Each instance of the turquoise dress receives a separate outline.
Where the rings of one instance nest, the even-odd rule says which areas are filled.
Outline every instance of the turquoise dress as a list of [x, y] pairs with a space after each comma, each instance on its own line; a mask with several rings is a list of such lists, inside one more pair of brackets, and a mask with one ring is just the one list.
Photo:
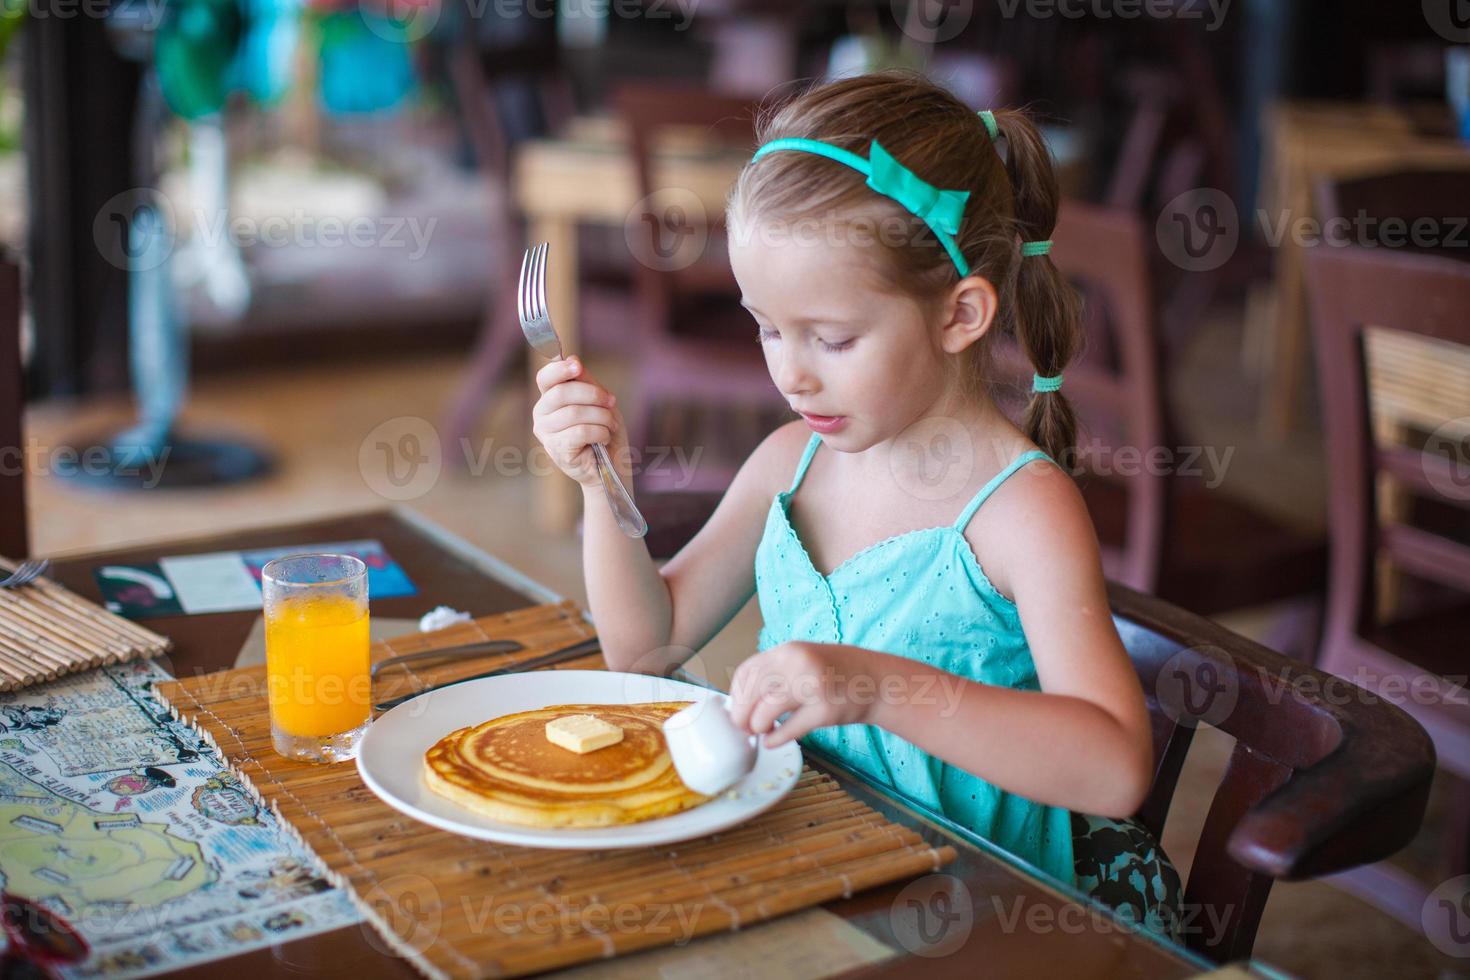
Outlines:
[[[813, 433], [789, 489], [774, 497], [754, 562], [757, 594], [763, 620], [757, 648], [764, 650], [788, 641], [847, 644], [914, 659], [969, 680], [1020, 690], [1041, 690], [1016, 605], [991, 585], [963, 533], [974, 513], [1013, 474], [1036, 460], [1052, 466], [1049, 456], [1036, 449], [1018, 456], [977, 493], [952, 525], [924, 528], [885, 539], [853, 555], [826, 576], [818, 572], [789, 519], [789, 506], [822, 439]], [[816, 730], [800, 740], [958, 823], [1055, 878], [1086, 890], [1093, 881], [1079, 881], [1073, 836], [1083, 840], [1098, 827], [1090, 821], [1119, 824], [1017, 796], [930, 755], [889, 731], [872, 725], [842, 725]], [[1116, 861], [1089, 852], [1084, 863], [1088, 872], [1113, 870], [1141, 885], [1140, 919], [1170, 928], [1173, 916], [1154, 907], [1177, 900], [1177, 872], [1172, 883], [1157, 866], [1163, 854], [1149, 839]], [[944, 690], [932, 690], [936, 712], [945, 708]]]

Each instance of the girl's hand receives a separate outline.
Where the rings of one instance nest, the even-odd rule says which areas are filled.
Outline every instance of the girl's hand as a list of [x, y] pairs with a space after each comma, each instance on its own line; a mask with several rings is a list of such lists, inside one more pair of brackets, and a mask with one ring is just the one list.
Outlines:
[[[867, 723], [877, 694], [878, 653], [857, 647], [795, 641], [772, 647], [742, 662], [732, 677], [730, 714], [737, 726], [753, 734], [769, 733], [763, 742], [770, 749], [820, 728], [835, 725]], [[777, 730], [771, 731], [777, 718], [789, 710], [792, 714]]]
[[588, 375], [579, 359], [572, 357], [548, 363], [537, 372], [536, 379], [541, 396], [533, 408], [533, 433], [546, 449], [555, 465], [585, 488], [601, 487], [592, 444], [604, 444], [615, 464], [626, 456], [627, 439], [621, 414], [615, 407], [616, 398]]

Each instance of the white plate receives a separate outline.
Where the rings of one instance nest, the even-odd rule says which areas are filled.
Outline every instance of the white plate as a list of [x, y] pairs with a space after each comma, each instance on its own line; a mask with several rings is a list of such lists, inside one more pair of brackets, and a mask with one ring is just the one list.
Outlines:
[[679, 700], [703, 701], [719, 693], [690, 683], [645, 675], [593, 670], [544, 670], [492, 677], [458, 684], [400, 704], [374, 721], [360, 743], [356, 765], [366, 785], [393, 808], [436, 827], [475, 838], [534, 847], [568, 849], [603, 849], [658, 845], [708, 835], [744, 822], [773, 806], [795, 785], [803, 764], [799, 746], [794, 740], [775, 749], [759, 748], [755, 770], [725, 793], [691, 810], [639, 823], [601, 828], [534, 828], [487, 819], [432, 792], [422, 783], [421, 772], [425, 750], [452, 731], [507, 714], [565, 703], [618, 704]]

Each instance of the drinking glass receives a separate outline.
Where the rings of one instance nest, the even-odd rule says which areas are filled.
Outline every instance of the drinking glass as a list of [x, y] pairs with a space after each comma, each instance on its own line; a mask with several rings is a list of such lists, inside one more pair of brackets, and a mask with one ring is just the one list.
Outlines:
[[273, 746], [283, 756], [300, 761], [328, 763], [353, 759], [371, 718], [371, 691], [367, 566], [355, 556], [328, 554], [300, 554], [274, 559], [262, 571], [269, 707]]

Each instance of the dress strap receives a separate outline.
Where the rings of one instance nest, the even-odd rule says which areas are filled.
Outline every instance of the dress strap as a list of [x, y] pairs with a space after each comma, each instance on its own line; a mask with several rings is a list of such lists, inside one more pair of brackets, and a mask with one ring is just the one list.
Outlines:
[[975, 512], [996, 489], [1015, 472], [1031, 461], [1052, 459], [1044, 452], [1038, 449], [1028, 451], [1020, 455], [997, 474], [976, 494], [954, 524], [956, 530], [963, 531]]
[[787, 493], [790, 494], [795, 492], [803, 478], [810, 464], [816, 450], [821, 443], [820, 435], [814, 432], [811, 436], [801, 459], [792, 483]]

